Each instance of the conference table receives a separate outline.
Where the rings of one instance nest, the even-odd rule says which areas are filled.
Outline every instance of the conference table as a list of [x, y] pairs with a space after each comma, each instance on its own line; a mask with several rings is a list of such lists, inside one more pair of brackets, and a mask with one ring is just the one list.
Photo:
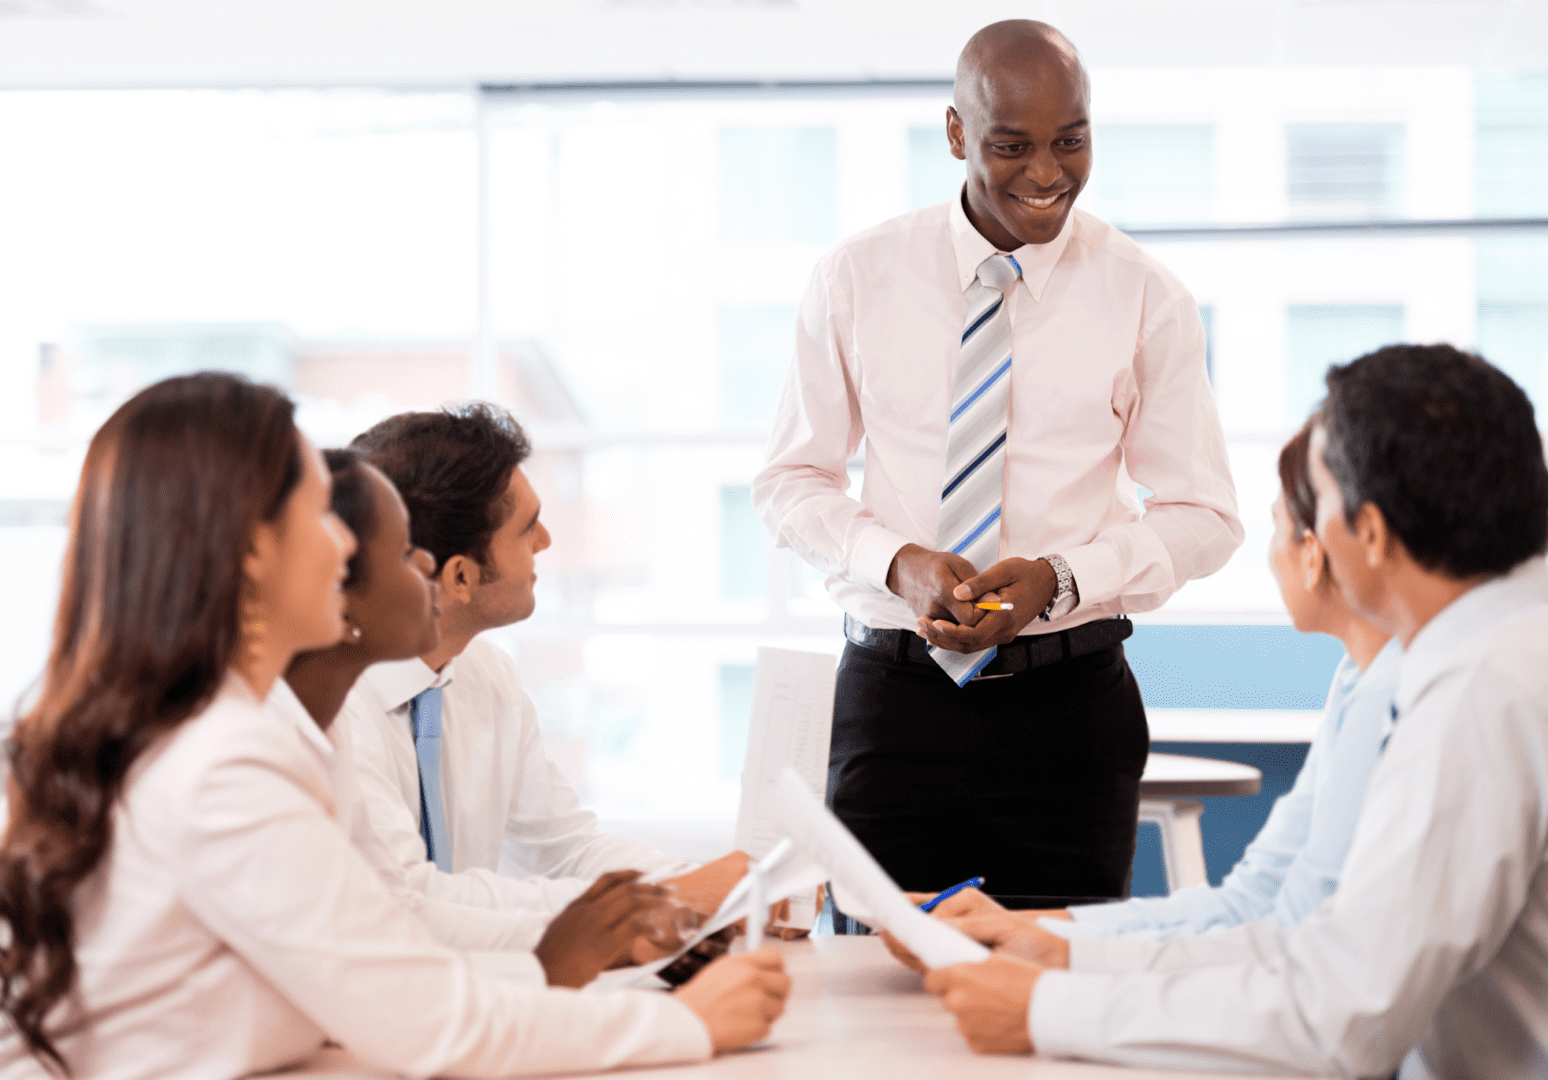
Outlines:
[[[656, 1080], [935, 1080], [1181, 1080], [1234, 1075], [1125, 1068], [1024, 1056], [989, 1056], [972, 1054], [955, 1028], [954, 1018], [922, 986], [922, 977], [895, 962], [877, 937], [825, 936], [775, 944], [783, 954], [793, 985], [787, 1008], [765, 1043], [700, 1064], [639, 1069], [586, 1076]], [[282, 1074], [287, 1080], [339, 1080], [343, 1077], [376, 1077], [382, 1075], [350, 1067], [342, 1053], [335, 1050], [301, 1071]]]
[[1162, 859], [1169, 891], [1208, 883], [1200, 819], [1205, 808], [1195, 798], [1205, 796], [1249, 796], [1259, 793], [1262, 778], [1259, 769], [1233, 761], [1151, 752], [1140, 783], [1139, 820], [1159, 827]]

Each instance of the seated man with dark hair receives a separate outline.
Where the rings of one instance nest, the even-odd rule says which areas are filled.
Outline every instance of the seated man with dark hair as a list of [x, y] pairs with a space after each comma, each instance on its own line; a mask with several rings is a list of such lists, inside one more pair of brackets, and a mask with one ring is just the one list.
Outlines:
[[520, 466], [532, 449], [523, 430], [503, 408], [479, 403], [453, 410], [403, 414], [383, 421], [354, 440], [353, 447], [395, 484], [410, 513], [413, 543], [433, 555], [439, 592], [439, 645], [423, 658], [375, 665], [359, 679], [344, 705], [343, 720], [352, 730], [358, 786], [375, 830], [403, 864], [411, 885], [433, 899], [504, 910], [526, 908], [558, 913], [605, 871], [632, 869], [667, 878], [681, 901], [710, 913], [745, 871], [746, 855], [736, 851], [701, 868], [669, 857], [647, 843], [601, 832], [574, 789], [544, 751], [534, 703], [522, 689], [510, 656], [477, 634], [528, 618], [534, 609], [535, 556], [550, 545], [537, 495]]
[[1405, 649], [1392, 730], [1369, 786], [1338, 890], [1307, 919], [1287, 929], [1267, 919], [1220, 933], [1168, 941], [1074, 940], [1066, 970], [1048, 970], [1015, 957], [1030, 944], [1008, 922], [984, 936], [1000, 947], [988, 961], [932, 971], [925, 986], [942, 995], [972, 1047], [982, 1052], [1036, 1051], [1136, 1065], [1367, 1076], [1440, 1077], [1519, 1078], [1548, 1076], [1548, 682], [1548, 470], [1530, 402], [1512, 380], [1474, 355], [1438, 346], [1391, 346], [1332, 370], [1310, 451], [1318, 530], [1336, 581], [1352, 607], [1402, 642]]

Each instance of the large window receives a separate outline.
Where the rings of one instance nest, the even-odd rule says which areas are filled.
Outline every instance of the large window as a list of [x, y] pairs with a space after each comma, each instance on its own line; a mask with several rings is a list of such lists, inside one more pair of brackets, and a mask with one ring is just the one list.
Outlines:
[[1286, 356], [1287, 392], [1287, 423], [1308, 415], [1325, 393], [1324, 375], [1330, 365], [1403, 340], [1404, 308], [1400, 305], [1339, 304], [1335, 305], [1291, 305], [1286, 312], [1287, 333]]
[[1320, 123], [1287, 125], [1289, 207], [1298, 217], [1313, 219], [1396, 217], [1402, 213], [1404, 132], [1401, 124]]
[[[15, 701], [42, 666], [71, 492], [87, 436], [125, 394], [169, 372], [221, 365], [288, 386], [313, 439], [336, 445], [387, 414], [485, 393], [511, 406], [535, 435], [530, 468], [555, 544], [543, 555], [536, 616], [497, 634], [538, 703], [551, 752], [596, 807], [615, 816], [730, 817], [735, 811], [755, 648], [764, 644], [837, 651], [841, 625], [818, 572], [772, 543], [748, 498], [793, 349], [796, 309], [816, 261], [838, 240], [899, 214], [956, 196], [965, 172], [945, 144], [946, 85], [836, 94], [627, 93], [123, 92], [0, 94], [0, 215], [0, 552], [13, 567], [0, 634], [0, 700]], [[1284, 656], [1291, 631], [1265, 561], [1278, 448], [1318, 398], [1326, 365], [1401, 338], [1475, 345], [1548, 405], [1548, 233], [1531, 226], [1433, 229], [1422, 222], [1548, 216], [1548, 76], [1441, 69], [1288, 69], [1094, 73], [1095, 167], [1082, 207], [1124, 226], [1197, 296], [1248, 540], [1227, 566], [1144, 618], [1133, 649], [1143, 687], [1157, 708], [1311, 708], [1325, 683], [1326, 650], [1294, 652], [1317, 671], [1267, 676], [1243, 660], [1232, 671], [1167, 677], [1176, 657]], [[488, 214], [479, 230], [480, 139], [486, 139]], [[853, 491], [863, 479], [863, 446], [849, 466]]]
[[1214, 128], [1208, 124], [1098, 124], [1093, 131], [1094, 166], [1084, 199], [1097, 212], [1119, 225], [1204, 224], [1214, 219]]

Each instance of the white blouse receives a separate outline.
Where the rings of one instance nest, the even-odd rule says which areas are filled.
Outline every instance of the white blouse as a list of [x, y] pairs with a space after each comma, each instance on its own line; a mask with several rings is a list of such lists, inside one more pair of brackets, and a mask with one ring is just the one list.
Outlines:
[[[699, 1060], [713, 1052], [707, 1029], [693, 1012], [671, 995], [641, 991], [589, 994], [533, 987], [480, 973], [467, 956], [439, 944], [418, 920], [398, 904], [332, 818], [335, 804], [331, 771], [304, 739], [232, 676], [210, 706], [137, 762], [116, 813], [111, 854], [76, 896], [78, 992], [53, 1014], [49, 1027], [79, 1080], [220, 1080], [306, 1060], [328, 1039], [340, 1043], [364, 1064], [412, 1076], [491, 1077]], [[10, 1031], [0, 1034], [0, 1078], [47, 1076]]]

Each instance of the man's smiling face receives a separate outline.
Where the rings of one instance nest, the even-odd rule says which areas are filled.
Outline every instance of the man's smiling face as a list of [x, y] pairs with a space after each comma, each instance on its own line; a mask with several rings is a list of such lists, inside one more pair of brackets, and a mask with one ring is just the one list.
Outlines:
[[1092, 162], [1087, 80], [1077, 58], [1049, 40], [1009, 47], [987, 48], [959, 73], [955, 106], [948, 111], [948, 134], [953, 154], [967, 162], [967, 214], [974, 225], [998, 250], [1011, 251], [1024, 244], [1046, 244], [1058, 236], [1088, 178]]

